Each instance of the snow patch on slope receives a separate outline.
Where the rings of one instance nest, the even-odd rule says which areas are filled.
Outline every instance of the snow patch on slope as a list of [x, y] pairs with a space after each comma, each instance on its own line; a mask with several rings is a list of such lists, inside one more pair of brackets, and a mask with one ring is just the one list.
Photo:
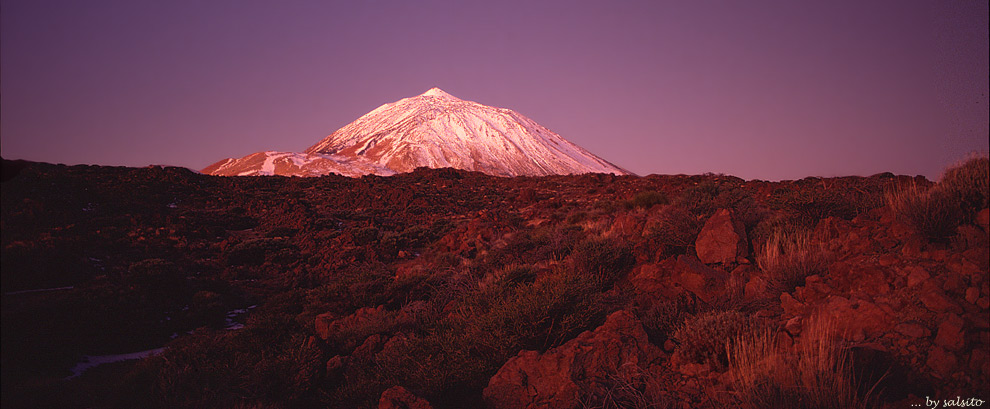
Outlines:
[[508, 109], [491, 107], [457, 98], [438, 88], [433, 88], [420, 95], [382, 105], [333, 133], [301, 153], [268, 151], [222, 161], [203, 169], [204, 173], [220, 175], [283, 175], [314, 176], [331, 173], [353, 176], [368, 174], [386, 175], [411, 171], [418, 167], [451, 167], [502, 176], [596, 173], [630, 173], [594, 155], [517, 112]]

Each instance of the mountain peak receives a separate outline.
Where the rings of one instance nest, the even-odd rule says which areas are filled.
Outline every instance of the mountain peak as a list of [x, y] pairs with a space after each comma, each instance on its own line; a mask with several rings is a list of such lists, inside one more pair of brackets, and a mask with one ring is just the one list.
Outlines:
[[433, 87], [419, 96], [426, 97], [434, 97], [439, 98], [456, 100], [460, 100], [460, 99], [448, 93], [437, 87]]
[[302, 152], [261, 152], [238, 159], [226, 159], [204, 169], [204, 173], [223, 175], [290, 175], [311, 176], [330, 173], [338, 173], [349, 176], [368, 174], [388, 175], [412, 171], [419, 167], [439, 168], [450, 167], [501, 176], [534, 176], [583, 173], [630, 173], [579, 147], [532, 120], [514, 111], [462, 100], [434, 87], [422, 94], [383, 105], [343, 127]]

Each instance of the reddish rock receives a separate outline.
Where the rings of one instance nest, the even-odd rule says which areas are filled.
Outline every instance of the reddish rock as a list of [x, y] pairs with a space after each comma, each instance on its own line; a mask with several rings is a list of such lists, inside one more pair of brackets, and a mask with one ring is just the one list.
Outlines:
[[976, 218], [976, 224], [982, 228], [984, 232], [990, 233], [990, 208], [984, 208], [977, 213]]
[[742, 262], [748, 255], [748, 242], [743, 224], [733, 217], [731, 210], [721, 209], [708, 219], [695, 242], [696, 251], [699, 259], [705, 264], [718, 263], [726, 263]]
[[413, 394], [401, 386], [393, 386], [382, 393], [379, 402], [378, 409], [433, 409], [428, 401]]
[[961, 312], [961, 309], [958, 305], [945, 295], [943, 289], [929, 281], [924, 282], [921, 286], [919, 298], [923, 305], [932, 312], [941, 313], [952, 310], [952, 311]]
[[930, 274], [924, 269], [916, 266], [912, 266], [908, 267], [904, 270], [907, 274], [907, 283], [909, 287], [913, 287], [921, 283], [930, 278]]
[[379, 353], [385, 355], [396, 355], [397, 351], [406, 346], [410, 342], [410, 337], [405, 334], [400, 332], [396, 334], [387, 340], [383, 345]]
[[784, 326], [785, 331], [790, 334], [795, 336], [800, 334], [802, 330], [802, 316], [795, 316], [787, 321]]
[[794, 346], [794, 339], [792, 335], [785, 331], [783, 332], [778, 332], [775, 336], [775, 345], [780, 349], [786, 351], [791, 351]]
[[718, 283], [724, 283], [729, 276], [725, 273], [707, 266], [692, 256], [686, 255], [682, 255], [677, 258], [671, 278], [671, 282], [679, 284], [680, 286], [693, 293], [700, 299], [707, 302], [712, 300], [715, 294], [710, 290], [709, 286]]
[[935, 343], [950, 350], [960, 350], [964, 345], [964, 320], [957, 315], [953, 314], [944, 314], [935, 339]]
[[839, 296], [831, 296], [826, 300], [825, 304], [819, 307], [821, 316], [828, 316], [834, 319], [836, 331], [848, 340], [858, 342], [879, 337], [890, 330], [893, 323], [891, 315], [881, 307], [869, 301], [861, 299], [852, 300]]
[[332, 313], [324, 313], [316, 316], [314, 322], [315, 332], [320, 338], [325, 340], [329, 337], [330, 331], [330, 324], [338, 317]]
[[792, 296], [788, 293], [782, 293], [779, 298], [781, 303], [781, 307], [787, 315], [795, 315], [799, 314], [802, 310], [803, 304], [798, 301]]
[[490, 407], [495, 409], [512, 408], [579, 408], [583, 393], [592, 393], [618, 377], [634, 385], [643, 383], [641, 368], [647, 368], [663, 354], [660, 349], [649, 343], [647, 336], [638, 320], [629, 311], [619, 311], [610, 315], [604, 324], [593, 331], [588, 331], [558, 347], [541, 354], [537, 351], [522, 351], [503, 365], [491, 379], [484, 391], [484, 398]]
[[493, 229], [489, 223], [479, 218], [475, 218], [462, 225], [450, 232], [439, 240], [437, 247], [443, 251], [452, 252], [465, 252], [474, 251], [483, 248], [495, 238], [495, 234]]
[[355, 349], [351, 355], [353, 358], [365, 360], [369, 360], [373, 358], [375, 354], [381, 349], [386, 340], [381, 334], [374, 334], [365, 339], [365, 341]]
[[954, 354], [936, 346], [930, 350], [926, 363], [938, 376], [945, 378], [951, 375], [957, 364], [957, 359]]
[[314, 325], [316, 334], [323, 340], [327, 340], [342, 329], [362, 327], [384, 323], [388, 320], [388, 313], [382, 304], [376, 307], [366, 307], [358, 309], [354, 314], [342, 318], [336, 319], [335, 315], [329, 313], [321, 314], [316, 317]]
[[349, 357], [335, 356], [327, 361], [325, 366], [326, 368], [326, 377], [332, 382], [340, 379], [350, 360]]
[[624, 238], [640, 236], [643, 231], [645, 221], [642, 219], [628, 213], [622, 213], [615, 218], [608, 233], [608, 236]]
[[874, 266], [864, 266], [860, 267], [854, 267], [849, 271], [854, 281], [855, 288], [862, 290], [869, 294], [887, 294], [890, 290], [890, 286], [886, 277], [886, 270], [880, 267]]
[[692, 271], [681, 271], [672, 278], [672, 282], [677, 284], [698, 296], [701, 299], [705, 301], [710, 301], [711, 295], [705, 289], [706, 282], [703, 276]]
[[982, 269], [975, 263], [966, 259], [966, 258], [961, 255], [957, 255], [952, 257], [946, 264], [949, 270], [961, 277], [977, 277], [982, 275]]
[[906, 257], [913, 258], [920, 257], [925, 243], [921, 237], [913, 236], [908, 238], [901, 250], [901, 254]]
[[395, 280], [405, 280], [414, 277], [419, 277], [429, 275], [431, 272], [423, 262], [422, 260], [410, 260], [410, 261], [396, 265]]
[[908, 322], [899, 324], [894, 327], [895, 331], [903, 335], [913, 338], [918, 338], [927, 337], [931, 335], [931, 331], [927, 328], [917, 323], [913, 322]]
[[662, 291], [670, 286], [669, 281], [663, 275], [663, 271], [658, 264], [643, 264], [634, 268], [630, 274], [630, 281], [634, 287], [639, 292], [649, 294], [654, 294]]
[[953, 292], [951, 293], [961, 292], [965, 288], [965, 284], [960, 276], [951, 274], [946, 277], [942, 287], [946, 292]]
[[985, 377], [990, 376], [990, 352], [980, 349], [973, 349], [970, 357], [969, 366], [974, 373], [981, 374]]

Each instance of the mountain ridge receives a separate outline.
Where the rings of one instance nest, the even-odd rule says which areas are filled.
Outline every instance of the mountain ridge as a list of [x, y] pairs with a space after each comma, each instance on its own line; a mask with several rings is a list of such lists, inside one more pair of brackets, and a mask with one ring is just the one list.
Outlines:
[[458, 98], [435, 87], [419, 95], [384, 104], [339, 129], [302, 152], [258, 152], [238, 159], [230, 158], [219, 161], [203, 169], [203, 173], [218, 175], [280, 175], [313, 176], [331, 173], [353, 176], [368, 174], [385, 175], [408, 172], [420, 167], [438, 168], [449, 167], [500, 176], [536, 176], [589, 173], [611, 173], [623, 175], [631, 173], [591, 153], [525, 116], [509, 109], [492, 107]]

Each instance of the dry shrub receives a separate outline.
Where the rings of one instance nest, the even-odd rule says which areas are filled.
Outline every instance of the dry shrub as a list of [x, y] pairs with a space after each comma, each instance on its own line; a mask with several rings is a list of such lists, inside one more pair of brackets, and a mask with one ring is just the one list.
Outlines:
[[731, 339], [750, 332], [756, 327], [757, 323], [754, 319], [747, 315], [738, 311], [709, 311], [687, 319], [672, 336], [679, 345], [675, 353], [679, 355], [683, 360], [700, 363], [707, 363], [716, 369], [724, 368], [728, 363], [726, 352], [727, 345]]
[[[349, 404], [367, 394], [368, 385], [382, 386], [400, 384], [420, 392], [425, 397], [449, 397], [465, 393], [481, 396], [481, 391], [500, 366], [522, 349], [545, 350], [557, 346], [582, 332], [599, 326], [616, 306], [602, 293], [597, 291], [592, 277], [571, 272], [559, 271], [535, 283], [511, 283], [507, 280], [500, 283], [506, 287], [499, 291], [476, 292], [464, 297], [463, 303], [455, 312], [430, 325], [424, 325], [420, 335], [378, 354], [373, 368], [367, 368], [368, 373], [350, 378], [339, 390], [332, 392], [334, 399]], [[449, 407], [474, 407], [465, 404]]]
[[760, 268], [766, 276], [769, 287], [775, 291], [784, 292], [791, 292], [797, 287], [803, 285], [806, 277], [817, 274], [821, 274], [826, 271], [830, 256], [823, 246], [815, 242], [810, 231], [802, 229], [777, 228], [767, 239], [756, 255], [756, 260]]
[[616, 281], [631, 270], [636, 261], [630, 246], [622, 241], [610, 238], [590, 238], [578, 244], [571, 255], [576, 273], [593, 277], [594, 284], [601, 289], [607, 289]]
[[965, 212], [965, 216], [969, 216], [976, 211], [988, 207], [988, 199], [990, 199], [990, 159], [985, 155], [980, 156], [974, 156], [963, 162], [946, 170], [943, 174], [938, 185], [949, 192], [957, 199]]
[[911, 224], [918, 233], [932, 242], [947, 242], [956, 234], [956, 229], [960, 224], [971, 222], [976, 212], [987, 207], [990, 194], [990, 160], [985, 156], [977, 156], [946, 170], [937, 184], [927, 189], [914, 184], [900, 186], [886, 192], [885, 197], [887, 203], [893, 211]]
[[671, 396], [663, 393], [661, 389], [665, 387], [663, 381], [648, 373], [644, 372], [637, 366], [628, 369], [636, 376], [632, 377], [626, 375], [614, 374], [600, 382], [596, 387], [583, 390], [580, 403], [582, 409], [663, 409], [680, 407], [680, 402]]
[[946, 242], [955, 235], [956, 227], [962, 222], [964, 214], [956, 201], [949, 191], [937, 185], [930, 188], [923, 188], [914, 183], [896, 188], [887, 192], [884, 197], [891, 209], [905, 220], [922, 236], [932, 242]]
[[535, 269], [531, 265], [511, 264], [495, 270], [484, 275], [478, 283], [479, 291], [483, 293], [490, 292], [494, 292], [499, 295], [504, 291], [519, 285], [533, 282], [536, 278], [537, 274]]
[[850, 352], [840, 345], [833, 321], [821, 318], [808, 321], [800, 341], [791, 352], [778, 348], [775, 333], [769, 330], [757, 331], [736, 336], [728, 346], [729, 361], [737, 398], [751, 407], [771, 409], [783, 408], [814, 409], [870, 408], [877, 406], [873, 394], [876, 384], [861, 396], [854, 375]]
[[623, 206], [627, 209], [639, 208], [648, 209], [656, 205], [664, 205], [670, 202], [668, 197], [665, 193], [653, 190], [643, 191], [638, 193], [631, 199], [623, 202]]
[[677, 298], [662, 300], [655, 303], [647, 310], [643, 312], [640, 318], [644, 328], [648, 335], [651, 342], [657, 345], [662, 345], [666, 340], [670, 338], [680, 325], [689, 317], [697, 311], [697, 307], [694, 300], [687, 296], [677, 297]]
[[687, 253], [688, 248], [692, 248], [703, 225], [702, 221], [684, 207], [679, 205], [670, 205], [662, 208], [657, 216], [657, 218], [647, 225], [645, 234], [647, 239], [659, 247], [660, 258], [664, 258]]

